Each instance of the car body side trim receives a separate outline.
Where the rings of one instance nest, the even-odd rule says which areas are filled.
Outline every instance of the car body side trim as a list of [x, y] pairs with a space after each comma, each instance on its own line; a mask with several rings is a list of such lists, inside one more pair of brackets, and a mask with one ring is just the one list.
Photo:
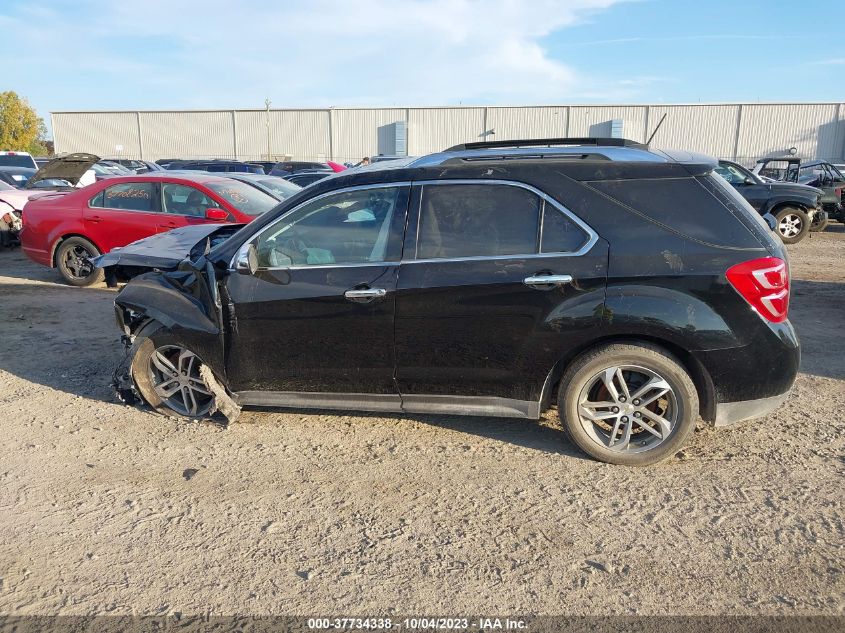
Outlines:
[[241, 405], [320, 409], [331, 409], [401, 413], [434, 413], [458, 415], [538, 419], [540, 414], [540, 402], [496, 397], [439, 395], [416, 395], [314, 392], [252, 391], [241, 391], [234, 394], [236, 401]]
[[294, 392], [272, 391], [241, 391], [235, 393], [235, 400], [242, 405], [301, 408], [332, 409], [342, 409], [362, 411], [369, 411], [402, 412], [401, 399], [398, 394], [341, 393], [325, 392]]
[[539, 419], [540, 407], [539, 402], [496, 397], [438, 395], [402, 395], [402, 408], [404, 412], [413, 413], [435, 413], [474, 416], [486, 416], [516, 418]]

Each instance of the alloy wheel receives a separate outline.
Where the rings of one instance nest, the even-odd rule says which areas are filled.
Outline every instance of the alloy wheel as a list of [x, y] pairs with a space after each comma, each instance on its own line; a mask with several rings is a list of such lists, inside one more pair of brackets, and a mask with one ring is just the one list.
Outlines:
[[800, 234], [803, 224], [802, 219], [796, 214], [785, 214], [780, 220], [778, 224], [778, 230], [783, 237], [792, 238]]
[[634, 365], [609, 366], [593, 376], [580, 391], [578, 399], [578, 412], [580, 424], [590, 438], [604, 448], [623, 453], [638, 453], [653, 449], [668, 439], [677, 424], [679, 410], [677, 398], [671, 385], [661, 376], [651, 369]]
[[183, 415], [190, 416], [201, 416], [209, 411], [213, 402], [213, 396], [199, 372], [201, 361], [193, 352], [179, 346], [166, 345], [156, 349], [150, 357], [149, 368], [152, 385], [155, 392], [169, 408]]
[[88, 260], [96, 256], [85, 247], [76, 243], [64, 253], [64, 258], [63, 262], [66, 269], [74, 278], [81, 279], [87, 278], [95, 272], [95, 266]]

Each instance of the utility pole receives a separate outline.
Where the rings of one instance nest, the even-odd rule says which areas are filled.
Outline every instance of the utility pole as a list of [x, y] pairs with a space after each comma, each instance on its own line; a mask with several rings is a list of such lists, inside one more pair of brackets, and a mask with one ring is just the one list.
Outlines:
[[266, 114], [267, 140], [267, 159], [268, 161], [272, 160], [271, 153], [271, 138], [270, 115], [270, 110], [271, 102], [269, 98], [265, 98]]

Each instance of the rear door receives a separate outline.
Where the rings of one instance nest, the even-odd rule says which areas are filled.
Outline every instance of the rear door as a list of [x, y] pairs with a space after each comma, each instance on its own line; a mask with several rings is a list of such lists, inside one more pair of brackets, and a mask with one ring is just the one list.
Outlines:
[[87, 233], [104, 252], [128, 244], [156, 233], [161, 216], [159, 205], [159, 191], [157, 182], [125, 182], [107, 187], [91, 199], [83, 209], [83, 220]]
[[397, 380], [405, 411], [438, 411], [462, 403], [466, 412], [535, 416], [543, 382], [555, 363], [581, 343], [595, 337], [602, 318], [608, 250], [607, 244], [560, 204], [535, 189], [519, 183], [445, 180], [415, 184], [396, 296], [396, 330]]

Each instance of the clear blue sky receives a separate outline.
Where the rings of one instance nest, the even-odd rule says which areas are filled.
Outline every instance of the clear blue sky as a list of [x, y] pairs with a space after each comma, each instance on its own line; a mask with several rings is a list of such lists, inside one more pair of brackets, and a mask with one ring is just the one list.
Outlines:
[[845, 3], [841, 0], [474, 0], [311, 0], [304, 2], [205, 0], [80, 0], [37, 3], [26, 0], [3, 0], [0, 4], [0, 57], [4, 62], [0, 90], [13, 90], [28, 98], [46, 120], [49, 111], [83, 109], [260, 108], [269, 96], [274, 107], [383, 106], [398, 105], [757, 101], [842, 101], [845, 97]]

